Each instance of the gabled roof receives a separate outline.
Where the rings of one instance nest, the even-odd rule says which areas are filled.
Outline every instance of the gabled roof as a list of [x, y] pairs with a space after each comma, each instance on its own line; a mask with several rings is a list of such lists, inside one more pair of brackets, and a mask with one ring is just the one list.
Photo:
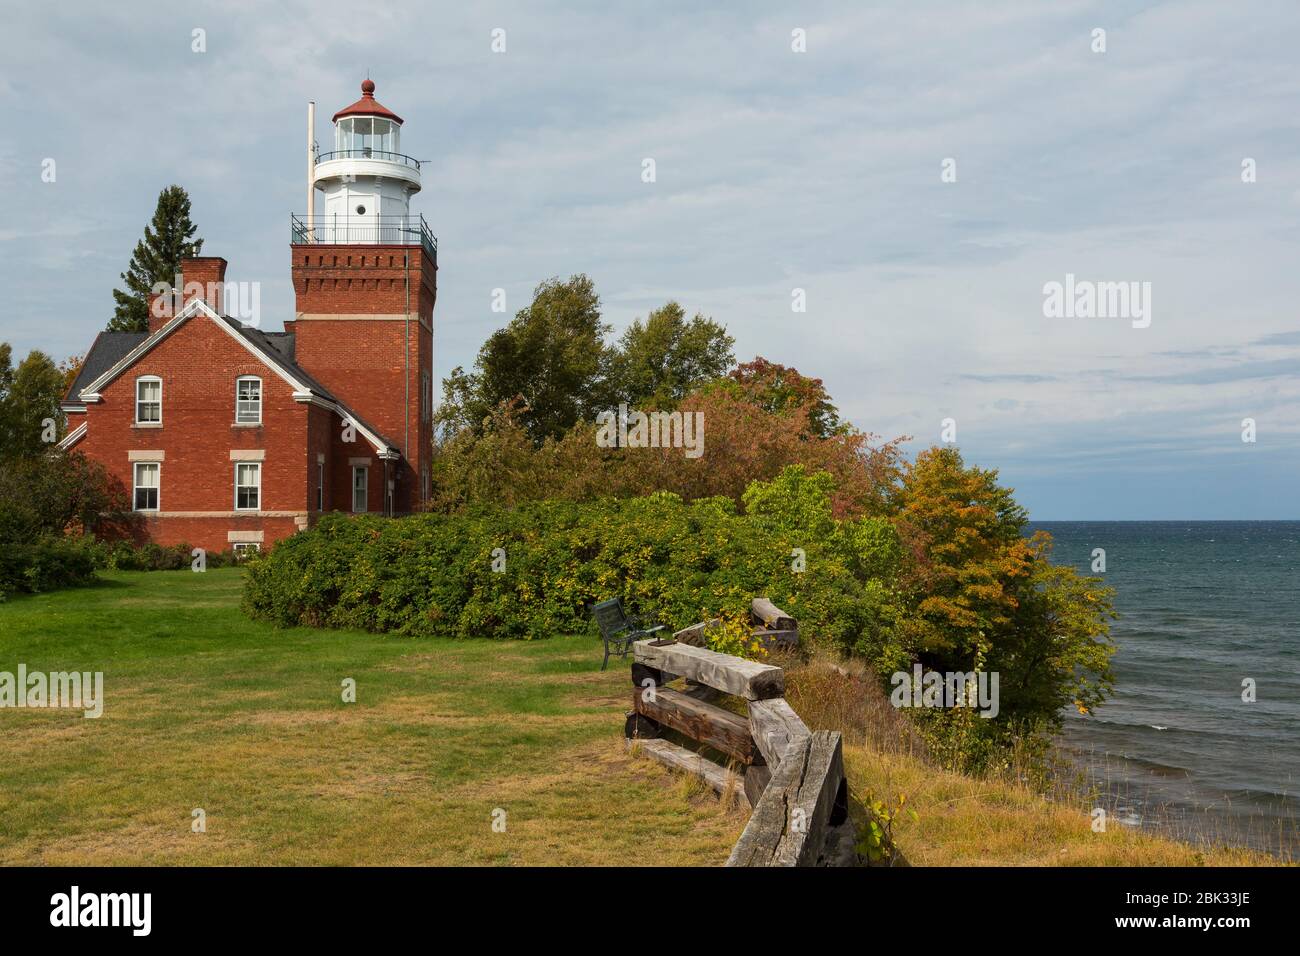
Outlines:
[[359, 417], [293, 360], [294, 336], [288, 333], [265, 333], [227, 316], [218, 315], [202, 299], [192, 299], [175, 317], [153, 333], [99, 333], [65, 403], [99, 401], [99, 391], [123, 374], [181, 326], [194, 317], [207, 317], [229, 334], [293, 388], [295, 400], [313, 402], [336, 411], [341, 417], [351, 421], [383, 457], [398, 454], [396, 445]]

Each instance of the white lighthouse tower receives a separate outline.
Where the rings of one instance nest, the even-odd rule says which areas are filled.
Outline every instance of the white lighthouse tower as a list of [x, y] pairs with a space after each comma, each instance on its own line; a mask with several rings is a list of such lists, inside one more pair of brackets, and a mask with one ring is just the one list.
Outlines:
[[310, 159], [312, 189], [324, 194], [323, 213], [317, 218], [314, 199], [308, 211], [308, 228], [313, 230], [314, 241], [330, 243], [403, 243], [413, 231], [409, 208], [410, 197], [421, 189], [420, 162], [401, 152], [401, 118], [374, 99], [375, 83], [368, 79], [361, 83], [362, 98], [333, 114], [333, 149], [317, 152], [313, 147]]

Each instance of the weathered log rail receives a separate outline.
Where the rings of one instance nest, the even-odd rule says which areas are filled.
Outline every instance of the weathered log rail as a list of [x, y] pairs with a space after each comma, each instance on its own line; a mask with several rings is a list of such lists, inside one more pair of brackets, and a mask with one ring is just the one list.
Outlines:
[[[847, 811], [847, 784], [844, 772], [840, 733], [811, 731], [784, 699], [785, 681], [783, 669], [686, 644], [642, 640], [633, 645], [633, 710], [628, 714], [625, 730], [629, 746], [675, 770], [697, 774], [722, 796], [734, 795], [754, 808], [749, 821], [727, 861], [727, 866], [767, 866], [856, 865], [856, 833]], [[667, 727], [729, 758], [729, 767], [659, 736]], [[747, 718], [712, 703], [720, 691], [746, 701]], [[685, 691], [664, 686], [679, 677], [688, 681]]]
[[[800, 639], [797, 621], [765, 597], [752, 598], [750, 611], [751, 625], [751, 635], [764, 648], [780, 647], [789, 648], [799, 645]], [[716, 618], [691, 625], [674, 633], [673, 640], [690, 645], [703, 646], [707, 643], [707, 634], [711, 629], [723, 626], [721, 619]]]

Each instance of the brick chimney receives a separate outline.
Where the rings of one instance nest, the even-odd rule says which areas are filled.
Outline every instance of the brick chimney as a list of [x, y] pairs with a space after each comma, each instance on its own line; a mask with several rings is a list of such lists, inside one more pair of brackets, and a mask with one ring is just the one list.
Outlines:
[[181, 267], [183, 298], [182, 307], [197, 297], [203, 299], [209, 307], [219, 314], [223, 314], [223, 304], [222, 299], [227, 261], [220, 257], [196, 257], [182, 260]]
[[148, 330], [150, 334], [156, 332], [173, 317], [172, 296], [163, 293], [151, 292], [148, 296]]
[[[195, 257], [183, 259], [180, 266], [181, 280], [181, 309], [195, 298], [202, 298], [218, 315], [223, 313], [223, 295], [227, 261], [220, 257]], [[148, 329], [153, 334], [175, 316], [174, 295], [151, 293], [148, 297]]]

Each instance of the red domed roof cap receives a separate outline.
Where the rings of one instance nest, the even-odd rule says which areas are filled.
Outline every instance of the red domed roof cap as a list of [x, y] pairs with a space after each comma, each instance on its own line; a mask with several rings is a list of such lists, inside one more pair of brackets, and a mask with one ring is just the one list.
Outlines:
[[361, 99], [334, 114], [333, 121], [337, 122], [341, 117], [357, 115], [372, 116], [378, 116], [390, 119], [400, 125], [403, 121], [400, 117], [379, 103], [374, 97], [375, 85], [373, 81], [366, 79], [361, 84], [362, 95]]

